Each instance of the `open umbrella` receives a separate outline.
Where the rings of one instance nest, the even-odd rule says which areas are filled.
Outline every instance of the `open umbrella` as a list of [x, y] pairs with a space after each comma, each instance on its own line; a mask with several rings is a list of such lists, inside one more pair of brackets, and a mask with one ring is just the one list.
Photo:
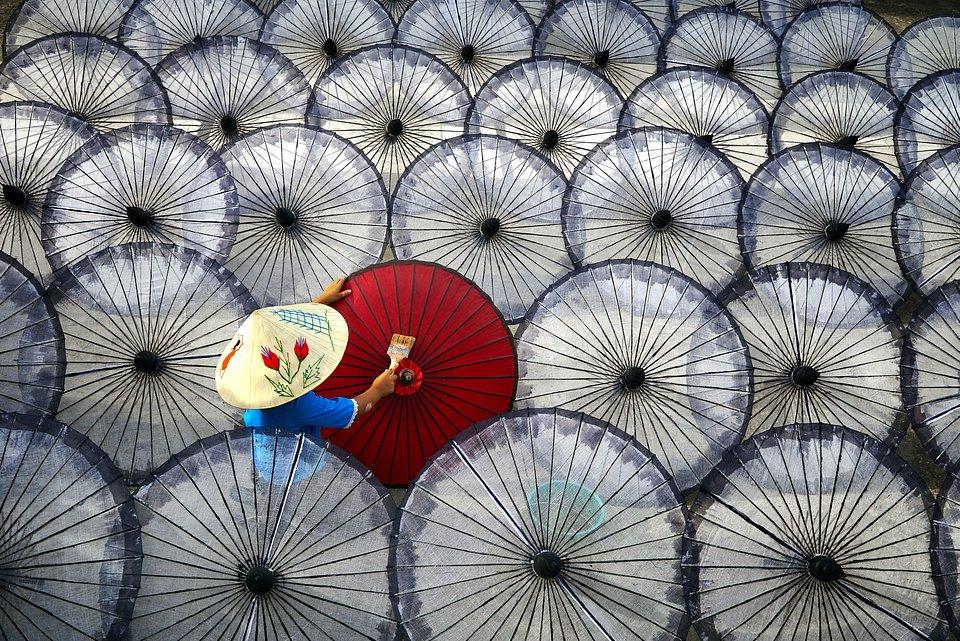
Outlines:
[[13, 256], [42, 281], [49, 282], [52, 272], [40, 242], [40, 223], [41, 211], [50, 184], [66, 158], [96, 135], [96, 131], [87, 124], [50, 105], [34, 102], [15, 102], [0, 106], [0, 180], [3, 196], [0, 202], [0, 250]]
[[930, 17], [918, 21], [902, 32], [894, 44], [889, 57], [887, 67], [887, 79], [890, 87], [899, 99], [903, 99], [912, 86], [927, 76], [941, 71], [960, 68], [960, 15], [948, 15]]
[[761, 16], [760, 9], [760, 0], [672, 0], [674, 15], [678, 20], [692, 11], [705, 7], [709, 7], [724, 6], [744, 12], [759, 18]]
[[721, 153], [687, 133], [669, 129], [650, 127], [628, 130], [597, 146], [584, 160], [572, 176], [564, 201], [563, 218], [564, 232], [572, 254], [579, 264], [589, 264], [613, 258], [631, 258], [656, 262], [677, 269], [715, 292], [723, 288], [742, 271], [743, 263], [737, 238], [737, 219], [745, 185], [738, 171]]
[[316, 84], [310, 122], [338, 134], [354, 143], [370, 159], [380, 172], [388, 191], [392, 191], [401, 174], [417, 156], [434, 144], [462, 134], [470, 98], [467, 88], [451, 70], [431, 54], [408, 47], [377, 46], [360, 50], [346, 57], [322, 76]]
[[672, 6], [671, 5], [672, 0], [629, 0], [630, 4], [641, 10], [651, 21], [657, 29], [660, 35], [666, 32], [673, 20]]
[[198, 136], [217, 149], [256, 129], [284, 123], [304, 124], [312, 90], [303, 75], [289, 60], [270, 46], [245, 38], [233, 36], [218, 36], [191, 42], [170, 54], [158, 65], [158, 74], [170, 96], [174, 125]]
[[278, 4], [268, 15], [260, 35], [261, 40], [275, 48], [297, 66], [311, 84], [336, 61], [349, 53], [368, 46], [391, 43], [396, 28], [389, 14], [377, 0], [288, 0]]
[[827, 265], [811, 263], [787, 263], [756, 268], [728, 289], [720, 298], [739, 327], [749, 348], [753, 368], [754, 396], [748, 435], [791, 423], [824, 421], [844, 424], [895, 447], [908, 427], [900, 391], [899, 376], [902, 333], [898, 318], [882, 296], [868, 284], [849, 273]]
[[0, 102], [29, 100], [51, 104], [103, 131], [138, 123], [166, 124], [170, 122], [170, 107], [166, 93], [159, 79], [146, 62], [130, 50], [104, 38], [92, 36], [60, 35], [44, 38], [18, 50], [4, 61], [0, 71]]
[[495, 136], [466, 136], [441, 143], [428, 151], [411, 165], [398, 184], [391, 205], [391, 229], [392, 245], [397, 258], [430, 261], [454, 269], [474, 282], [487, 293], [510, 323], [520, 319], [540, 292], [573, 267], [561, 229], [561, 205], [566, 183], [559, 170], [534, 150], [516, 142]]
[[902, 101], [896, 122], [895, 139], [897, 155], [904, 174], [909, 174], [924, 160], [940, 150], [960, 143], [960, 102], [956, 99], [960, 86], [960, 70], [950, 70], [928, 76], [916, 84]]
[[747, 180], [767, 158], [769, 119], [764, 108], [754, 93], [736, 81], [713, 70], [698, 68], [678, 68], [661, 73], [642, 84], [627, 100], [620, 119], [620, 130], [641, 127], [656, 126], [674, 128], [689, 133], [725, 154]]
[[569, 176], [583, 157], [598, 143], [616, 133], [618, 116], [623, 103], [616, 90], [607, 80], [585, 65], [558, 57], [542, 57], [515, 63], [494, 75], [477, 94], [468, 118], [467, 132], [475, 134], [494, 134], [517, 140], [537, 149]]
[[9, 57], [19, 48], [39, 39], [56, 34], [75, 33], [115, 38], [124, 17], [135, 0], [80, 0], [73, 2], [64, 2], [60, 0], [21, 0], [17, 7], [9, 17], [4, 34], [4, 54]]
[[825, 71], [812, 74], [797, 83], [786, 93], [773, 114], [770, 139], [771, 149], [774, 154], [794, 145], [815, 142], [831, 143], [844, 148], [855, 149], [870, 155], [896, 174], [900, 174], [894, 143], [894, 123], [899, 104], [893, 94], [878, 82], [860, 73], [848, 71]]
[[960, 244], [956, 236], [956, 230], [960, 224], [960, 187], [956, 181], [960, 171], [960, 145], [936, 152], [917, 166], [904, 185], [894, 217], [893, 229], [895, 249], [905, 278], [923, 294], [930, 294], [943, 284], [960, 278]]
[[785, 87], [790, 87], [811, 73], [826, 70], [858, 71], [873, 78], [882, 83], [886, 83], [886, 63], [897, 32], [878, 15], [857, 5], [844, 2], [832, 2], [818, 5], [806, 10], [795, 19], [783, 35], [780, 51], [780, 73]]
[[0, 405], [7, 411], [43, 414], [52, 411], [63, 384], [63, 335], [58, 317], [48, 298], [43, 295], [43, 287], [30, 272], [8, 255], [0, 253]]
[[564, 0], [556, 5], [538, 27], [534, 47], [534, 55], [558, 55], [573, 59], [592, 67], [614, 85], [622, 97], [629, 96], [638, 85], [657, 72], [660, 35], [650, 18], [637, 6], [627, 0]]
[[51, 299], [59, 315], [65, 338], [66, 361], [63, 392], [57, 407], [57, 419], [85, 434], [106, 450], [132, 481], [140, 481], [171, 454], [195, 440], [239, 424], [239, 413], [223, 404], [214, 388], [214, 370], [224, 342], [257, 305], [233, 276], [213, 260], [188, 248], [150, 243], [133, 243], [104, 249], [63, 269], [49, 290]]
[[223, 153], [226, 164], [237, 184], [240, 206], [237, 239], [226, 265], [263, 305], [303, 303], [312, 300], [331, 280], [379, 261], [385, 247], [387, 232], [387, 194], [377, 171], [354, 145], [334, 134], [311, 127], [295, 125], [282, 125], [254, 132], [227, 147]]
[[397, 43], [424, 50], [436, 56], [459, 76], [472, 95], [497, 71], [511, 63], [529, 56], [535, 26], [526, 12], [515, 0], [418, 0], [404, 13], [397, 29]]
[[894, 250], [891, 225], [900, 185], [895, 176], [882, 165], [860, 152], [817, 143], [789, 147], [761, 167], [750, 183], [742, 207], [740, 236], [744, 257], [753, 265], [807, 261], [835, 266], [863, 278], [895, 307], [907, 295], [909, 287], [902, 275]]
[[779, 42], [774, 33], [755, 16], [727, 6], [702, 8], [687, 14], [673, 24], [664, 37], [660, 55], [663, 68], [669, 69], [688, 65], [713, 69], [725, 76], [734, 79], [753, 91], [770, 112], [776, 105], [782, 94], [777, 64]]
[[365, 640], [393, 641], [396, 630], [387, 574], [395, 507], [389, 493], [367, 471], [328, 442], [287, 432], [236, 430], [197, 441], [161, 467], [135, 495], [141, 520], [144, 553], [141, 589], [130, 628], [129, 640], [166, 639], [194, 640], [216, 638], [264, 641]]
[[502, 318], [489, 298], [475, 285], [453, 271], [434, 264], [401, 261], [374, 266], [350, 276], [344, 286], [354, 293], [334, 306], [347, 321], [351, 334], [345, 355], [334, 374], [317, 389], [323, 396], [356, 396], [389, 364], [385, 352], [394, 332], [417, 338], [409, 359], [398, 367], [397, 392], [357, 419], [349, 430], [331, 431], [329, 438], [362, 461], [387, 485], [405, 485], [415, 478], [426, 460], [450, 438], [472, 424], [510, 409], [517, 383], [516, 360], [512, 338]]
[[521, 640], [548, 639], [673, 641], [686, 638], [689, 621], [681, 594], [680, 546], [686, 519], [683, 504], [667, 473], [650, 453], [623, 432], [591, 417], [561, 410], [516, 412], [480, 424], [456, 437], [433, 458], [411, 488], [400, 514], [395, 569], [398, 608], [402, 625], [412, 641], [431, 639]]
[[229, 253], [236, 233], [239, 207], [233, 179], [219, 155], [201, 140], [176, 128], [163, 125], [134, 125], [109, 132], [90, 141], [66, 161], [48, 191], [41, 222], [42, 242], [51, 265], [57, 269], [108, 246], [134, 242], [154, 241], [189, 247], [222, 262]]
[[939, 489], [933, 512], [933, 527], [930, 548], [932, 559], [934, 581], [942, 604], [942, 610], [950, 631], [955, 634], [960, 624], [960, 608], [958, 608], [958, 553], [960, 546], [957, 533], [960, 526], [958, 518], [958, 507], [960, 503], [957, 496], [958, 489], [957, 470], [950, 471], [946, 482]]
[[[280, 3], [281, 0], [251, 0], [251, 2], [259, 8], [263, 14], [267, 14]], [[402, 2], [410, 2], [413, 0], [399, 0]]]
[[685, 542], [684, 573], [693, 625], [702, 639], [802, 639], [824, 641], [839, 639], [943, 640], [946, 635], [931, 571], [929, 549], [932, 497], [920, 477], [886, 445], [853, 430], [829, 425], [790, 425], [752, 438], [733, 450], [705, 481], [691, 509], [691, 522]]
[[520, 376], [517, 407], [558, 407], [586, 413], [615, 425], [640, 441], [667, 468], [682, 491], [693, 490], [728, 448], [741, 441], [750, 412], [752, 390], [750, 361], [744, 341], [731, 317], [705, 288], [676, 271], [653, 263], [626, 260], [604, 262], [577, 270], [546, 291], [530, 310], [516, 337]]
[[[538, 25], [553, 6], [556, 0], [517, 0], [518, 4], [526, 11], [532, 20], [533, 24]], [[648, 0], [636, 0], [640, 3]]]
[[[785, 31], [795, 18], [808, 8], [834, 0], [759, 0], [761, 18], [778, 36], [782, 36]], [[862, 4], [862, 0], [840, 0], [846, 3], [858, 6]]]
[[248, 0], [137, 0], [122, 22], [119, 38], [121, 42], [138, 53], [151, 65], [157, 65], [164, 57], [180, 47], [199, 39], [222, 35], [258, 38], [263, 21], [263, 14]]
[[138, 519], [122, 475], [102, 450], [74, 431], [50, 419], [33, 415], [0, 414], [0, 542], [0, 583], [3, 597], [0, 601], [0, 630], [6, 641], [34, 641], [38, 639], [93, 639], [120, 641], [125, 635], [140, 583], [141, 549]]
[[[394, 21], [398, 21], [405, 11], [415, 0], [378, 0], [383, 7], [387, 10]], [[260, 0], [270, 2], [274, 0]]]

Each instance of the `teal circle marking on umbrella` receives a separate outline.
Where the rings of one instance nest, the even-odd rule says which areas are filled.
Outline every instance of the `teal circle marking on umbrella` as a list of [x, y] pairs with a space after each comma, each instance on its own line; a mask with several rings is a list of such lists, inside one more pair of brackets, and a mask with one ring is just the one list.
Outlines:
[[[605, 519], [604, 501], [595, 492], [577, 483], [556, 479], [540, 484], [528, 493], [527, 498], [528, 509], [535, 524], [544, 529], [549, 537], [559, 536], [568, 539], [582, 538], [598, 529]], [[551, 522], [551, 516], [559, 510], [568, 514], [562, 523]], [[545, 515], [547, 522], [542, 523]], [[572, 521], [568, 515], [573, 515]]]

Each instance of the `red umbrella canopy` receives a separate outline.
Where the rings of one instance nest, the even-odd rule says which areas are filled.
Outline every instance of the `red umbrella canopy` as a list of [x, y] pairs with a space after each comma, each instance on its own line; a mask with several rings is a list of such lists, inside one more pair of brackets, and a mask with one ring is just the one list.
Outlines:
[[386, 351], [394, 333], [416, 337], [409, 359], [397, 365], [397, 392], [378, 404], [346, 430], [326, 430], [323, 435], [358, 458], [387, 485], [408, 485], [424, 464], [447, 440], [473, 424], [509, 410], [516, 392], [517, 362], [512, 337], [502, 317], [488, 296], [469, 280], [439, 265], [410, 261], [398, 261], [370, 267], [351, 276], [343, 287], [354, 293], [334, 306], [348, 322], [350, 337], [345, 354], [335, 373], [316, 390], [321, 396], [354, 396], [362, 391], [390, 364]]

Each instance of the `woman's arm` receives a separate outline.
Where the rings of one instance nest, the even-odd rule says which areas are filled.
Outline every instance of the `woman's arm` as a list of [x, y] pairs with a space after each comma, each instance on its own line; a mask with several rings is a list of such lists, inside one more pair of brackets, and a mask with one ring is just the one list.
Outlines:
[[367, 390], [353, 398], [354, 401], [357, 405], [357, 417], [369, 412], [377, 402], [393, 393], [395, 388], [395, 383], [397, 378], [392, 369], [387, 369], [378, 376]]

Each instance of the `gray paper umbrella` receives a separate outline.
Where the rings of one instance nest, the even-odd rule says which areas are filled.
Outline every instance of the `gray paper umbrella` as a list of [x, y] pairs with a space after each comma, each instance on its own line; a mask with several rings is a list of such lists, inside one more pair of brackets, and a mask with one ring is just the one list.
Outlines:
[[33, 102], [19, 102], [0, 105], [0, 182], [4, 196], [0, 202], [0, 251], [7, 252], [21, 262], [42, 281], [49, 282], [53, 270], [45, 257], [40, 240], [40, 224], [41, 210], [49, 187], [66, 158], [97, 134], [91, 126], [50, 105]]
[[756, 268], [732, 286], [719, 298], [742, 332], [749, 349], [753, 368], [754, 396], [748, 435], [791, 423], [825, 421], [843, 424], [895, 446], [906, 429], [907, 421], [900, 392], [899, 377], [902, 331], [897, 316], [879, 293], [863, 281], [840, 269], [815, 263], [787, 263]]
[[[383, 7], [387, 10], [394, 21], [398, 21], [404, 12], [415, 0], [378, 0]], [[260, 0], [263, 1], [273, 1], [271, 0]]]
[[124, 44], [138, 53], [151, 65], [157, 65], [164, 57], [180, 47], [197, 39], [221, 35], [240, 36], [256, 39], [259, 35], [264, 15], [248, 0], [137, 0], [131, 10], [124, 19], [119, 38]]
[[903, 99], [911, 88], [918, 82], [927, 76], [941, 71], [960, 68], [960, 15], [930, 17], [919, 21], [904, 31], [894, 44], [887, 62], [887, 79], [890, 87], [899, 99]]
[[[805, 10], [816, 5], [831, 1], [832, 0], [759, 0], [761, 18], [778, 36], [782, 36], [791, 22]], [[862, 0], [844, 0], [845, 2], [858, 6], [862, 4]]]
[[0, 406], [9, 411], [45, 414], [53, 410], [63, 385], [63, 372], [64, 340], [58, 316], [48, 298], [43, 295], [43, 286], [21, 265], [8, 255], [0, 253]]
[[707, 290], [675, 270], [652, 263], [629, 261], [607, 261], [577, 270], [548, 289], [532, 307], [517, 336], [519, 375], [517, 407], [559, 407], [583, 412], [609, 422], [638, 439], [667, 468], [682, 491], [693, 490], [728, 448], [741, 441], [750, 412], [752, 390], [750, 361], [744, 340], [731, 317]]
[[472, 94], [496, 72], [511, 63], [529, 56], [535, 27], [529, 16], [515, 0], [418, 0], [404, 13], [397, 29], [397, 43], [424, 50], [434, 55], [456, 72]]
[[958, 595], [960, 591], [958, 584], [958, 552], [960, 552], [960, 541], [957, 536], [960, 528], [958, 489], [957, 470], [950, 470], [947, 482], [940, 488], [933, 514], [933, 530], [930, 545], [932, 560], [934, 579], [947, 623], [951, 632], [955, 635], [960, 623], [960, 608], [958, 608]]
[[244, 287], [216, 262], [191, 249], [151, 243], [135, 243], [107, 248], [62, 270], [49, 290], [65, 336], [66, 361], [63, 392], [57, 407], [57, 419], [85, 434], [107, 451], [132, 482], [140, 481], [159, 464], [194, 440], [238, 425], [241, 413], [223, 404], [214, 388], [214, 370], [224, 343], [257, 306]]
[[[251, 0], [253, 4], [257, 6], [260, 9], [262, 13], [267, 14], [280, 3], [281, 0]], [[399, 0], [408, 3], [413, 0]]]
[[556, 5], [539, 26], [534, 44], [534, 55], [558, 55], [573, 59], [592, 67], [614, 85], [622, 96], [629, 96], [638, 85], [657, 72], [660, 37], [657, 29], [644, 12], [627, 0], [565, 0]]
[[750, 183], [742, 206], [740, 238], [745, 258], [752, 265], [807, 261], [835, 266], [863, 278], [895, 307], [907, 295], [909, 287], [902, 275], [894, 249], [891, 227], [900, 185], [895, 176], [881, 164], [856, 151], [814, 143], [790, 148], [774, 157], [759, 169]]
[[519, 320], [540, 293], [572, 268], [560, 224], [560, 212], [566, 183], [558, 169], [534, 150], [512, 141], [494, 136], [468, 136], [440, 143], [414, 162], [399, 182], [392, 201], [391, 218], [392, 246], [398, 259], [412, 259], [435, 262], [460, 272], [488, 294], [509, 322]]
[[795, 145], [814, 142], [830, 143], [844, 148], [857, 150], [869, 154], [899, 176], [900, 170], [895, 151], [894, 138], [894, 124], [899, 105], [893, 94], [877, 81], [856, 72], [844, 71], [826, 71], [810, 75], [794, 85], [785, 95], [773, 114], [770, 143], [773, 154]]
[[158, 65], [158, 74], [170, 95], [173, 125], [198, 136], [217, 149], [256, 129], [279, 124], [304, 124], [312, 90], [303, 75], [289, 60], [270, 46], [245, 38], [233, 36], [217, 36], [196, 41], [171, 53]]
[[108, 246], [134, 242], [156, 241], [191, 248], [222, 262], [229, 253], [236, 234], [239, 208], [234, 181], [219, 155], [197, 137], [170, 126], [152, 125], [134, 125], [96, 137], [67, 159], [48, 191], [41, 221], [41, 238], [49, 263], [57, 269]]
[[743, 263], [737, 238], [737, 219], [745, 185], [737, 169], [719, 152], [688, 134], [674, 130], [653, 127], [628, 130], [597, 146], [584, 160], [574, 173], [564, 199], [563, 222], [565, 235], [572, 254], [579, 264], [589, 264], [612, 258], [631, 258], [651, 261], [675, 268], [715, 292], [719, 291], [742, 271]]
[[760, 0], [672, 0], [672, 4], [675, 18], [678, 19], [695, 10], [705, 7], [714, 7], [721, 6], [742, 11], [758, 18], [761, 16], [760, 11]]
[[103, 451], [74, 431], [50, 419], [32, 415], [0, 414], [0, 533], [0, 581], [3, 597], [0, 601], [0, 631], [5, 641], [35, 641], [40, 639], [121, 641], [127, 629], [140, 583], [141, 547], [138, 521], [133, 502], [122, 475]]
[[704, 67], [712, 69], [739, 82], [754, 92], [769, 112], [775, 107], [782, 94], [777, 64], [779, 43], [777, 37], [757, 17], [726, 6], [703, 8], [690, 13], [674, 23], [665, 35], [660, 55], [664, 69], [686, 66]]
[[396, 629], [387, 573], [396, 508], [387, 490], [365, 469], [333, 445], [312, 437], [274, 430], [236, 430], [197, 441], [163, 465], [135, 495], [141, 520], [144, 552], [141, 589], [129, 630], [129, 640], [197, 641], [212, 638], [263, 641], [369, 640], [393, 641]]
[[4, 35], [4, 54], [9, 57], [20, 47], [25, 46], [34, 41], [48, 36], [67, 33], [75, 33], [116, 38], [121, 22], [135, 0], [74, 0], [70, 2], [59, 0], [22, 0], [8, 20]]
[[[539, 25], [545, 16], [553, 6], [556, 0], [518, 0], [519, 3], [529, 15], [535, 25]], [[637, 0], [642, 3], [645, 0]]]
[[960, 170], [960, 147], [953, 147], [935, 153], [919, 165], [905, 183], [895, 215], [893, 228], [895, 248], [905, 277], [922, 293], [928, 295], [943, 284], [960, 278], [960, 243], [956, 234], [960, 221], [960, 186], [957, 181]]
[[641, 85], [626, 102], [620, 120], [620, 130], [649, 126], [674, 128], [689, 133], [725, 154], [747, 180], [767, 158], [769, 119], [763, 106], [753, 92], [734, 80], [715, 71], [697, 68], [680, 68], [661, 73]]
[[817, 424], [790, 425], [752, 438], [733, 450], [707, 479], [691, 509], [691, 521], [684, 548], [684, 574], [693, 624], [701, 639], [743, 641], [868, 639], [891, 641], [943, 641], [947, 635], [933, 579], [929, 547], [933, 498], [921, 479], [897, 454], [882, 443], [844, 427]]
[[455, 437], [429, 463], [410, 489], [399, 517], [395, 577], [400, 622], [412, 641], [431, 639], [473, 639], [485, 641], [556, 639], [588, 641], [674, 641], [685, 638], [690, 623], [683, 604], [680, 580], [680, 548], [686, 513], [673, 481], [652, 455], [623, 432], [591, 417], [561, 410], [510, 413], [478, 425]]
[[651, 21], [661, 35], [668, 29], [673, 19], [671, 0], [629, 0], [630, 4], [641, 10]]
[[595, 145], [616, 133], [618, 116], [623, 103], [615, 88], [605, 79], [585, 65], [558, 57], [540, 57], [516, 63], [495, 74], [477, 94], [467, 122], [467, 132], [474, 134], [494, 134], [517, 140], [538, 150], [553, 162], [568, 176], [582, 159]]
[[387, 194], [377, 171], [355, 146], [334, 134], [310, 127], [284, 125], [255, 132], [239, 140], [224, 151], [224, 159], [236, 182], [240, 201], [240, 215], [236, 241], [226, 265], [263, 305], [300, 303], [311, 300], [332, 280], [377, 262], [384, 252], [387, 232]]
[[392, 191], [401, 174], [417, 156], [436, 143], [462, 134], [470, 99], [469, 92], [456, 75], [438, 59], [430, 54], [408, 47], [379, 46], [361, 50], [345, 58], [321, 77], [316, 84], [310, 122], [338, 134], [354, 143], [377, 167], [388, 190]]
[[846, 2], [832, 2], [818, 5], [803, 12], [790, 25], [783, 36], [780, 52], [780, 74], [785, 87], [790, 87], [810, 74], [818, 71], [829, 70], [859, 71], [882, 83], [886, 83], [886, 63], [897, 34], [881, 17], [866, 9]]
[[960, 87], [960, 70], [942, 72], [929, 76], [916, 84], [902, 101], [896, 122], [895, 141], [898, 159], [905, 175], [911, 172], [924, 160], [938, 151], [960, 143], [960, 102], [957, 98]]
[[21, 101], [38, 101], [56, 106], [102, 131], [118, 128], [135, 123], [169, 124], [170, 120], [170, 106], [163, 86], [148, 64], [132, 51], [106, 39], [92, 36], [63, 35], [44, 38], [16, 51], [0, 68], [0, 102]]
[[297, 66], [311, 84], [338, 59], [364, 47], [390, 43], [394, 37], [395, 25], [389, 14], [377, 0], [290, 0], [279, 3], [266, 18], [260, 37], [263, 42], [275, 48]]

